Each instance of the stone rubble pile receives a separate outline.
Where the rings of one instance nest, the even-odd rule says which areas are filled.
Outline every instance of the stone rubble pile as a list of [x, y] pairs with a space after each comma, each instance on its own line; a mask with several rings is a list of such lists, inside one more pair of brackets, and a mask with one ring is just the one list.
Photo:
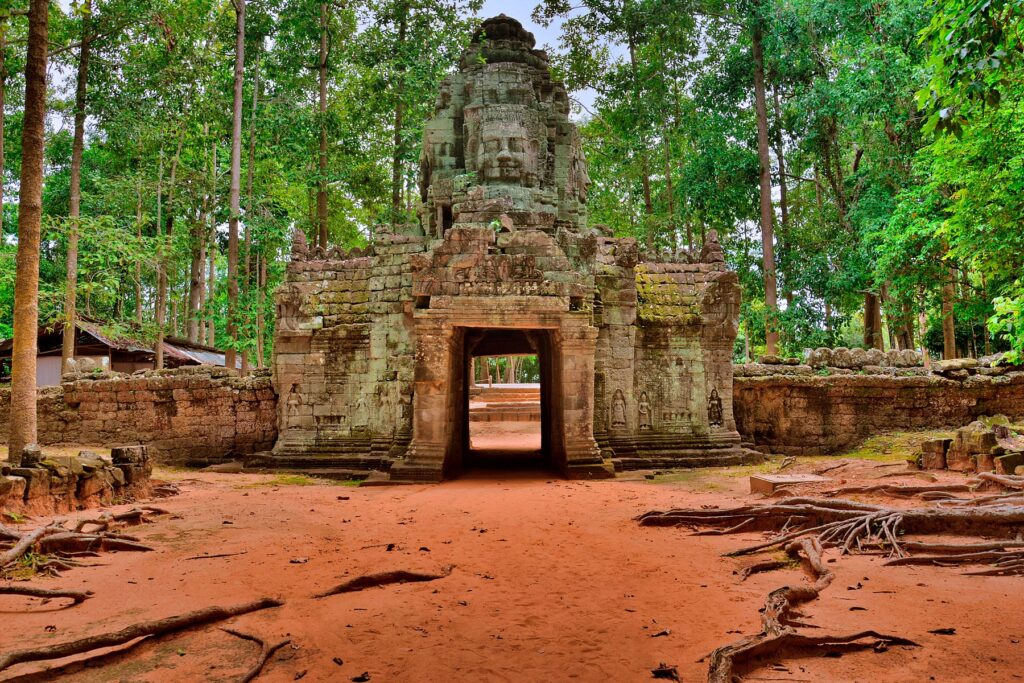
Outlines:
[[147, 447], [139, 445], [112, 448], [109, 458], [84, 449], [76, 456], [45, 455], [36, 444], [25, 446], [19, 467], [0, 461], [0, 510], [20, 513], [43, 514], [63, 513], [93, 507], [125, 502], [148, 493], [152, 464]]
[[957, 430], [953, 438], [932, 439], [923, 443], [919, 462], [922, 469], [941, 470], [945, 469], [963, 472], [994, 472], [1005, 475], [1024, 474], [1024, 436], [1020, 432], [1024, 431], [1024, 425], [1012, 425], [1006, 416], [998, 415], [992, 417], [983, 417]]

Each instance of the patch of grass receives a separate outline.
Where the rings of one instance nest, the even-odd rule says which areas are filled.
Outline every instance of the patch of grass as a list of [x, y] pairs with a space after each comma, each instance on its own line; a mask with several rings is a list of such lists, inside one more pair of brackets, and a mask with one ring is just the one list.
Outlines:
[[24, 523], [28, 520], [27, 516], [16, 512], [10, 511], [5, 511], [1, 514], [11, 523], [16, 524], [20, 524]]
[[932, 430], [912, 432], [889, 432], [870, 437], [855, 448], [828, 458], [838, 457], [886, 462], [904, 460], [915, 457], [920, 453], [922, 443], [927, 440], [941, 438], [951, 438], [953, 433], [949, 431]]
[[360, 481], [348, 480], [338, 480], [318, 478], [302, 474], [283, 474], [275, 474], [272, 478], [248, 484], [238, 486], [237, 488], [257, 488], [274, 487], [297, 486], [343, 486], [354, 487], [359, 485]]

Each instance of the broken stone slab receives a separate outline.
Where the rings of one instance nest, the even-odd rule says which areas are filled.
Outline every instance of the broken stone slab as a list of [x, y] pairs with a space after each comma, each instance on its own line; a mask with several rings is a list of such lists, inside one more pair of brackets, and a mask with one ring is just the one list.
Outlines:
[[922, 447], [921, 465], [923, 469], [940, 470], [946, 469], [947, 465], [947, 453], [953, 441], [953, 438], [944, 438], [940, 439], [934, 439], [923, 442]]
[[995, 457], [994, 460], [995, 471], [1000, 474], [1007, 475], [1014, 475], [1018, 469], [1024, 468], [1024, 451], [1018, 451]]
[[50, 489], [50, 473], [47, 469], [41, 468], [29, 468], [22, 467], [12, 469], [12, 475], [24, 479], [26, 483], [26, 487], [24, 498], [27, 501], [43, 497], [49, 495]]
[[40, 446], [34, 443], [31, 443], [24, 446], [21, 453], [20, 466], [23, 467], [35, 467], [42, 459], [42, 452]]
[[954, 359], [942, 360], [933, 362], [932, 367], [933, 372], [943, 374], [948, 372], [959, 371], [972, 370], [978, 367], [979, 363], [977, 359], [969, 358], [963, 358], [959, 359]]
[[24, 478], [16, 476], [2, 475], [0, 478], [0, 508], [4, 508], [9, 501], [16, 501], [20, 503], [24, 499], [27, 483]]
[[234, 461], [232, 462], [215, 464], [204, 468], [202, 471], [222, 473], [241, 473], [244, 467], [244, 463], [239, 461]]
[[812, 474], [759, 474], [750, 476], [749, 480], [751, 493], [760, 493], [768, 496], [778, 489], [786, 486], [802, 484], [819, 483], [831, 481], [831, 479], [823, 476]]
[[148, 447], [143, 445], [129, 446], [115, 447], [111, 449], [111, 456], [112, 460], [115, 465], [128, 464], [139, 464], [148, 462], [149, 458], [148, 451]]

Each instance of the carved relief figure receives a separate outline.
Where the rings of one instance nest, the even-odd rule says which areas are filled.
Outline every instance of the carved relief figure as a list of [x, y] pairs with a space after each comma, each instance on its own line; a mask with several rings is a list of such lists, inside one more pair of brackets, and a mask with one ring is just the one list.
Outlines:
[[613, 429], [624, 429], [626, 426], [626, 405], [623, 392], [620, 390], [616, 390], [612, 400], [611, 413], [611, 423]]
[[723, 404], [716, 389], [713, 389], [710, 395], [708, 403], [708, 413], [710, 426], [721, 426], [723, 423]]
[[649, 401], [647, 392], [641, 392], [638, 404], [638, 426], [639, 430], [644, 431], [652, 429], [651, 417], [652, 413], [651, 405]]

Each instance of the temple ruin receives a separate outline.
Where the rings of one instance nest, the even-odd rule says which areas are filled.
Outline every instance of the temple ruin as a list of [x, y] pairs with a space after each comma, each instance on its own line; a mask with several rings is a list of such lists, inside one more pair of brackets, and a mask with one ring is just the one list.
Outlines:
[[474, 356], [536, 354], [541, 368], [541, 439], [543, 456], [551, 468], [569, 477], [605, 477], [620, 469], [736, 463], [746, 457], [733, 417], [731, 357], [737, 330], [740, 294], [737, 276], [728, 270], [713, 230], [699, 253], [646, 254], [633, 238], [614, 238], [601, 226], [588, 225], [586, 207], [589, 178], [578, 131], [570, 121], [565, 86], [552, 80], [548, 58], [518, 21], [502, 16], [484, 21], [455, 72], [444, 81], [425, 131], [421, 164], [419, 223], [377, 235], [365, 249], [311, 248], [296, 234], [286, 281], [278, 293], [273, 381], [278, 394], [278, 441], [265, 464], [277, 467], [374, 469], [390, 472], [391, 479], [433, 481], [459, 473], [468, 457], [468, 405]]

